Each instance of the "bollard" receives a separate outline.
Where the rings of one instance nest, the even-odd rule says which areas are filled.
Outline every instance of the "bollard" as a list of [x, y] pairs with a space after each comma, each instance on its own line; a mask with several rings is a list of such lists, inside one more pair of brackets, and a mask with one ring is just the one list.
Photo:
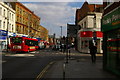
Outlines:
[[68, 63], [68, 49], [66, 52], [66, 63]]
[[65, 80], [65, 66], [66, 66], [64, 62], [63, 67], [63, 80]]
[[70, 53], [70, 48], [68, 54], [69, 52], [69, 60], [71, 58]]

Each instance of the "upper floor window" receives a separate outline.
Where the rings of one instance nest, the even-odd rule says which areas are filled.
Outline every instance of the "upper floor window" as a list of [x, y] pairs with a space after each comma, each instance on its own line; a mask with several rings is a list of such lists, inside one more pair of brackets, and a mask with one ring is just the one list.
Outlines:
[[2, 7], [0, 7], [0, 15], [2, 15]]
[[6, 10], [4, 9], [3, 15], [5, 16], [5, 14]]
[[84, 24], [84, 28], [87, 28], [86, 23], [85, 21]]
[[12, 13], [12, 20], [14, 20], [13, 17], [14, 17]]
[[22, 14], [22, 9], [20, 7], [20, 14]]
[[11, 12], [10, 14], [10, 17], [9, 17], [11, 21]]
[[9, 28], [8, 26], [9, 31], [11, 31], [11, 24], [9, 24]]
[[109, 6], [115, 2], [114, 0], [106, 0], [106, 5], [105, 9], [109, 7]]
[[3, 23], [3, 29], [5, 29], [5, 20]]
[[12, 30], [14, 33], [14, 28], [12, 24]]
[[114, 2], [114, 0], [107, 0], [107, 5], [108, 5]]
[[83, 29], [83, 22], [81, 26]]
[[17, 6], [16, 10], [17, 8], [17, 12], [19, 12], [19, 7]]
[[0, 28], [2, 28], [2, 21], [0, 19]]

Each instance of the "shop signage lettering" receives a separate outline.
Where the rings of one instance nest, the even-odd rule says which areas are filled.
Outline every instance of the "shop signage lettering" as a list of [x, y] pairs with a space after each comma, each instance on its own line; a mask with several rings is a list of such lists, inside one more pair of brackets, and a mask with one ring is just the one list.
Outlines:
[[7, 31], [4, 31], [0, 30], [0, 35], [3, 36], [7, 36]]
[[[113, 22], [119, 19], [120, 19], [120, 14], [116, 14], [118, 15], [112, 15], [112, 17], [110, 18], [105, 19], [107, 20], [103, 20], [103, 25], [111, 23], [114, 25], [115, 24], [111, 22]], [[119, 23], [120, 23], [120, 21], [116, 22]]]
[[8, 37], [5, 36], [0, 36], [0, 40], [4, 40]]
[[111, 30], [115, 29], [120, 28], [120, 7], [117, 8], [112, 11], [113, 12], [108, 13], [103, 17], [102, 22], [102, 31], [104, 31], [102, 32]]

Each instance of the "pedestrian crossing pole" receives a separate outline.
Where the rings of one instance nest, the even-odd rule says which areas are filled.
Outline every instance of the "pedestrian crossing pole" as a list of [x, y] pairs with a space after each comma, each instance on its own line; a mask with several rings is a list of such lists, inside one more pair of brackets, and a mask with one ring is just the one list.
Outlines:
[[7, 49], [7, 53], [9, 50], [9, 29], [8, 31], [9, 23], [9, 9], [7, 7], [7, 19], [6, 17], [7, 21], [7, 38], [6, 36], [7, 40], [7, 44], [6, 47]]
[[66, 37], [66, 63], [68, 63], [68, 37]]
[[66, 66], [64, 62], [63, 64], [63, 80], [65, 80], [65, 70]]
[[94, 42], [93, 40], [94, 44], [95, 45], [96, 45], [97, 35], [96, 31], [93, 31], [93, 38]]

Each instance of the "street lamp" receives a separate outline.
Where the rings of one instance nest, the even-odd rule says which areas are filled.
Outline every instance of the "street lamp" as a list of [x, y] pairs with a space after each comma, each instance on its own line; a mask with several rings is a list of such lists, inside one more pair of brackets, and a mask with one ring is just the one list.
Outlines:
[[[94, 28], [93, 34], [94, 46], [96, 44], [97, 36], [96, 30]], [[95, 13], [93, 20], [94, 18], [94, 23], [93, 27], [96, 28], [96, 15]]]
[[61, 39], [62, 37], [62, 26], [60, 26], [61, 30]]
[[60, 26], [61, 30], [61, 38], [60, 39], [61, 51], [62, 53], [62, 26]]
[[7, 46], [7, 53], [8, 51], [9, 47], [8, 49], [9, 45], [9, 29], [8, 31], [9, 23], [9, 11], [10, 13], [9, 8], [7, 8], [7, 18], [6, 16], [7, 22], [7, 43], [6, 48]]

